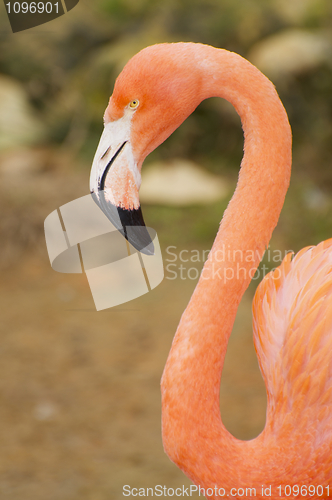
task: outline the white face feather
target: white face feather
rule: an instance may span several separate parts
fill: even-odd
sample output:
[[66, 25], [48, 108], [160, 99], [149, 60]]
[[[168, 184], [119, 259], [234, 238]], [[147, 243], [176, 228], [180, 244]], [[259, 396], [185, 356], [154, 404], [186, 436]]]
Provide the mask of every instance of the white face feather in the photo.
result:
[[132, 110], [126, 109], [123, 117], [115, 121], [107, 123], [101, 136], [99, 144], [96, 151], [91, 170], [90, 179], [90, 191], [95, 193], [98, 197], [98, 192], [103, 174], [109, 163], [113, 157], [125, 142], [126, 143], [121, 152], [122, 159], [125, 156], [125, 163], [126, 165], [132, 173], [138, 189], [140, 188], [141, 182], [141, 176], [133, 156], [132, 149], [130, 141], [131, 123], [133, 112]]

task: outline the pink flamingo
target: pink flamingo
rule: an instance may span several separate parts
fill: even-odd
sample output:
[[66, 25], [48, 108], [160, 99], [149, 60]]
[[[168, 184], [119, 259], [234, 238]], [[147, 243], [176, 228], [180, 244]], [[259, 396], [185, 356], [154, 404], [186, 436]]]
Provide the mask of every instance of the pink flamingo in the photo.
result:
[[[235, 53], [199, 44], [178, 43], [156, 45], [145, 49], [132, 58], [118, 77], [105, 114], [105, 127], [94, 161], [91, 174], [91, 191], [105, 212], [115, 207], [123, 225], [144, 225], [139, 202], [140, 172], [144, 158], [169, 136], [194, 110], [201, 101], [212, 96], [219, 96], [231, 102], [241, 117], [245, 140], [244, 152], [237, 187], [225, 213], [201, 277], [180, 322], [162, 378], [162, 404], [163, 440], [166, 453], [209, 498], [243, 498], [247, 488], [254, 488], [256, 498], [294, 498], [301, 497], [327, 498], [332, 475], [332, 239], [304, 249], [295, 256], [288, 254], [279, 268], [267, 275], [258, 288], [253, 302], [253, 320], [255, 345], [268, 396], [266, 426], [258, 437], [249, 441], [238, 440], [227, 431], [221, 420], [219, 408], [219, 386], [227, 344], [239, 303], [268, 244], [279, 217], [289, 183], [291, 167], [291, 132], [286, 113], [271, 82], [247, 61]], [[138, 248], [144, 247], [147, 241], [145, 235], [132, 242]], [[221, 247], [230, 249], [224, 260], [217, 257]], [[232, 269], [234, 278], [227, 282], [222, 278]], [[244, 258], [250, 253], [254, 260]]]

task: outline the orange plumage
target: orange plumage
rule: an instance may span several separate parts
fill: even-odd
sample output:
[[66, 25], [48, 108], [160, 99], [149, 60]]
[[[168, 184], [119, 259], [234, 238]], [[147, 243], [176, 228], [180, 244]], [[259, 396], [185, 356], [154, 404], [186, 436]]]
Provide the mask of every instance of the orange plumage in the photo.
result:
[[[118, 124], [124, 131], [122, 147], [128, 158], [120, 168], [133, 172], [133, 178], [138, 179], [144, 158], [175, 130], [203, 99], [214, 96], [223, 97], [231, 102], [241, 117], [245, 140], [244, 153], [237, 187], [222, 220], [219, 230], [198, 284], [178, 327], [162, 379], [163, 437], [165, 450], [173, 461], [198, 485], [208, 490], [208, 498], [221, 498], [218, 488], [224, 488], [228, 497], [243, 498], [242, 494], [230, 494], [236, 488], [255, 488], [255, 498], [263, 498], [262, 485], [271, 486], [272, 498], [299, 498], [296, 494], [282, 489], [286, 485], [323, 485], [323, 493], [306, 494], [301, 497], [327, 498], [329, 482], [332, 476], [332, 240], [304, 249], [295, 256], [287, 255], [279, 268], [266, 276], [258, 288], [253, 303], [255, 345], [268, 396], [267, 419], [265, 429], [256, 439], [244, 442], [234, 438], [226, 429], [221, 421], [219, 407], [219, 384], [228, 341], [239, 303], [267, 246], [279, 217], [289, 183], [291, 162], [291, 132], [286, 113], [271, 82], [247, 61], [236, 54], [200, 44], [180, 43], [156, 45], [143, 50], [128, 63], [119, 77], [105, 115], [105, 124]], [[129, 192], [122, 193], [114, 174], [112, 181], [117, 190], [118, 206], [131, 206]], [[217, 254], [223, 246], [231, 251], [223, 260]], [[138, 99], [139, 105], [130, 116], [129, 102]], [[95, 157], [94, 170], [99, 175], [101, 158]], [[254, 257], [254, 261], [243, 258], [249, 251]], [[232, 272], [232, 279], [225, 279]]]

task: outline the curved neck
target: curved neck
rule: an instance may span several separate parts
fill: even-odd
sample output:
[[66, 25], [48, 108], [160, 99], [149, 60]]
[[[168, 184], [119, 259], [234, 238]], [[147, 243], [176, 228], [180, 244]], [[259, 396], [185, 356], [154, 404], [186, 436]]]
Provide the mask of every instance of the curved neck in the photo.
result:
[[246, 476], [252, 483], [253, 476], [262, 466], [255, 468], [255, 441], [242, 442], [230, 435], [221, 422], [219, 407], [220, 379], [228, 342], [239, 303], [254, 274], [271, 237], [272, 232], [277, 223], [289, 182], [291, 162], [291, 132], [286, 113], [271, 82], [247, 61], [236, 54], [206, 46], [204, 58], [194, 61], [204, 76], [201, 99], [217, 95], [231, 102], [241, 117], [245, 140], [244, 153], [237, 187], [225, 213], [208, 259], [204, 266], [201, 277], [188, 306], [181, 319], [164, 372], [162, 382], [163, 410], [163, 437], [165, 449], [169, 456], [197, 484], [207, 487], [217, 484], [216, 479], [223, 475], [223, 486], [244, 486]]

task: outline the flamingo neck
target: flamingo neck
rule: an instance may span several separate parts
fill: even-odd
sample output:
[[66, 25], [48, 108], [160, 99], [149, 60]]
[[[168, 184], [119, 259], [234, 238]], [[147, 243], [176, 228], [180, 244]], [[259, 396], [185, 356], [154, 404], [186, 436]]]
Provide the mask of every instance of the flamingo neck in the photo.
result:
[[245, 485], [246, 477], [252, 479], [257, 470], [253, 454], [257, 441], [243, 442], [234, 438], [222, 424], [219, 407], [220, 380], [228, 341], [233, 325], [239, 303], [254, 274], [271, 237], [272, 232], [277, 223], [289, 183], [291, 163], [291, 132], [286, 113], [271, 82], [247, 61], [235, 54], [219, 49], [202, 46], [200, 57], [195, 63], [204, 76], [201, 99], [218, 96], [231, 101], [240, 116], [245, 136], [244, 151], [237, 187], [225, 213], [208, 259], [193, 295], [181, 319], [164, 372], [162, 382], [163, 412], [163, 437], [165, 449], [173, 461], [197, 484], [210, 488], [223, 476], [223, 486]]

